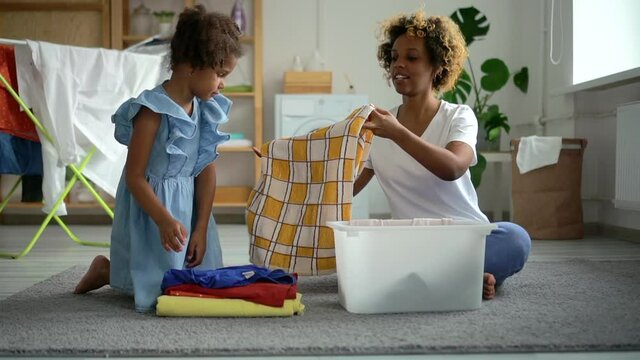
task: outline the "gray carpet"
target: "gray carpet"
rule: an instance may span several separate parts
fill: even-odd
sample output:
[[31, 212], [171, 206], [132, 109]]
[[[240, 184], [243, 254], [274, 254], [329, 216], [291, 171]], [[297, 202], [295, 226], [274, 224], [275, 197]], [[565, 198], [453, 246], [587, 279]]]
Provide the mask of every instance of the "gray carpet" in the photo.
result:
[[565, 262], [534, 262], [527, 265], [524, 271], [508, 280], [500, 290], [497, 299], [483, 302], [481, 310], [450, 313], [359, 315], [347, 313], [337, 302], [336, 277], [301, 278], [300, 288], [307, 311], [304, 316], [284, 319], [216, 319], [162, 318], [134, 313], [132, 299], [106, 288], [85, 296], [71, 295], [71, 289], [84, 271], [82, 267], [72, 268], [0, 302], [0, 355], [98, 356], [269, 355], [404, 354], [429, 353], [516, 352], [640, 350], [640, 261], [604, 262], [578, 260]]

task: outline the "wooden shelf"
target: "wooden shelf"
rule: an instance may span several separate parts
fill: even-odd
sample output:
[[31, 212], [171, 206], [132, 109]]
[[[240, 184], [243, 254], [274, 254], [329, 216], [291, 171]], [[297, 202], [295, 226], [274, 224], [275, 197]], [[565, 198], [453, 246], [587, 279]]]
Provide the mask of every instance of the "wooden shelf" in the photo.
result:
[[251, 97], [255, 96], [255, 93], [253, 92], [224, 92], [223, 90], [222, 94], [227, 97]]
[[218, 149], [219, 152], [251, 152], [253, 151], [252, 147], [234, 147], [226, 146], [222, 145], [224, 146], [219, 146]]
[[[6, 209], [38, 209], [42, 208], [43, 204], [35, 202], [9, 202], [6, 207]], [[72, 203], [70, 202], [65, 204], [68, 209], [101, 209], [100, 204], [91, 202], [85, 203]], [[112, 210], [115, 206], [115, 203], [106, 203]]]
[[[240, 37], [241, 46], [252, 48], [248, 52], [252, 58], [253, 77], [247, 81], [252, 87], [238, 88], [238, 90], [250, 90], [236, 92], [222, 91], [223, 95], [232, 99], [244, 108], [252, 107], [254, 111], [252, 122], [253, 128], [253, 134], [243, 127], [242, 132], [246, 132], [253, 145], [259, 148], [263, 141], [263, 32], [263, 0], [245, 1], [245, 6], [252, 6], [252, 33]], [[253, 179], [233, 179], [229, 181], [229, 187], [218, 187], [214, 202], [215, 207], [244, 208], [253, 184], [261, 176], [261, 159], [253, 155], [251, 146], [233, 147], [225, 147], [224, 145], [217, 148], [220, 153], [231, 154], [238, 154], [249, 162], [253, 163]], [[127, 0], [110, 0], [106, 2], [112, 4], [110, 13], [116, 15], [111, 23], [111, 40], [114, 48], [125, 48], [156, 35], [131, 35], [130, 19], [133, 1]], [[188, 8], [199, 2], [195, 0], [175, 1]], [[234, 156], [226, 156], [221, 160], [225, 165], [235, 161]], [[157, 5], [146, 5], [157, 9]], [[230, 186], [243, 184], [248, 186]]]
[[[132, 35], [126, 34], [122, 36], [122, 39], [124, 43], [135, 43], [140, 42], [150, 37], [155, 36], [153, 35]], [[240, 43], [249, 44], [253, 44], [255, 40], [253, 36], [242, 36], [240, 40], [242, 42]]]
[[240, 39], [241, 43], [250, 44], [254, 43], [254, 37], [252, 36], [242, 36]]
[[123, 35], [123, 37], [122, 38], [124, 43], [135, 43], [140, 42], [150, 37], [150, 35]]
[[[213, 204], [214, 207], [245, 207], [248, 199], [251, 188], [247, 187], [219, 187], [216, 192], [216, 197]], [[42, 208], [43, 204], [39, 203], [8, 203], [5, 208], [7, 210], [13, 209], [28, 210], [35, 210], [39, 211]], [[66, 209], [102, 209], [102, 207], [97, 203], [66, 203]], [[107, 205], [112, 209], [116, 208], [114, 203], [109, 203]], [[232, 189], [226, 194], [221, 193], [227, 191], [226, 189]]]
[[246, 201], [242, 202], [223, 202], [225, 203], [214, 201], [213, 206], [214, 207], [232, 207], [245, 208], [247, 204], [247, 202]]
[[[91, 209], [95, 208], [96, 209], [100, 209], [102, 208], [100, 204], [91, 202], [93, 203], [66, 203], [66, 207], [70, 209]], [[115, 207], [115, 203], [107, 203], [107, 205], [112, 209], [116, 208]]]
[[44, 11], [63, 11], [67, 12], [80, 11], [103, 11], [103, 5], [99, 2], [68, 2], [66, 1], [50, 2], [20, 1], [11, 1], [2, 3], [3, 11], [11, 12]]
[[[251, 188], [247, 187], [218, 187], [213, 205], [216, 207], [245, 207], [250, 194]], [[30, 202], [26, 203], [20, 202], [11, 202], [7, 204], [5, 209], [31, 209], [38, 210], [42, 208], [43, 204]], [[65, 203], [67, 209], [101, 209], [102, 207], [97, 203]], [[116, 208], [114, 203], [106, 203], [112, 209]]]
[[24, 202], [20, 202], [12, 203], [14, 202], [10, 202], [6, 204], [6, 209], [37, 209], [42, 208], [43, 204], [41, 203], [36, 203], [28, 202], [22, 203]]
[[227, 186], [223, 187], [217, 187], [213, 207], [245, 207], [251, 191], [252, 190], [250, 187], [240, 186]]

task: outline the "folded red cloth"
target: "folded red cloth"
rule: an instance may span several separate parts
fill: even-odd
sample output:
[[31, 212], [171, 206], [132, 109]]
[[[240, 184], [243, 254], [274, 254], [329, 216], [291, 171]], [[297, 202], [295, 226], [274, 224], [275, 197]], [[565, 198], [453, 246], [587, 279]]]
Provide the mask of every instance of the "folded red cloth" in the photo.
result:
[[224, 288], [216, 288], [218, 289], [206, 288], [192, 284], [177, 285], [166, 289], [163, 295], [219, 298], [236, 299], [240, 299], [264, 305], [278, 307], [283, 307], [285, 299], [296, 299], [297, 285], [268, 283], [262, 283], [258, 282], [243, 286]]
[[[34, 124], [28, 117], [25, 112], [21, 111], [20, 106], [7, 90], [0, 86], [0, 131], [22, 138], [33, 141], [39, 142], [39, 138]], [[19, 94], [17, 84], [17, 74], [15, 60], [15, 51], [13, 46], [4, 45], [0, 45], [0, 73], [10, 85], [15, 92]]]

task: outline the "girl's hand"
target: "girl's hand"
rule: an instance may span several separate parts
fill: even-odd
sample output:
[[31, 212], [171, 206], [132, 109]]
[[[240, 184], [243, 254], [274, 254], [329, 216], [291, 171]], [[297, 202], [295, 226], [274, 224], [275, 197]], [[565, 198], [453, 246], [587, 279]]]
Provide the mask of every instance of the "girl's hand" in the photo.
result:
[[178, 252], [182, 251], [184, 243], [186, 243], [187, 231], [184, 225], [175, 219], [170, 217], [158, 224], [162, 244], [163, 248], [167, 251], [172, 251]]
[[206, 236], [206, 231], [195, 230], [191, 235], [187, 253], [187, 266], [190, 268], [195, 267], [201, 264], [205, 254], [206, 250], [207, 241]]
[[367, 121], [363, 124], [363, 128], [372, 130], [375, 136], [392, 139], [396, 138], [403, 128], [395, 116], [386, 110], [381, 108], [375, 107], [368, 117]]

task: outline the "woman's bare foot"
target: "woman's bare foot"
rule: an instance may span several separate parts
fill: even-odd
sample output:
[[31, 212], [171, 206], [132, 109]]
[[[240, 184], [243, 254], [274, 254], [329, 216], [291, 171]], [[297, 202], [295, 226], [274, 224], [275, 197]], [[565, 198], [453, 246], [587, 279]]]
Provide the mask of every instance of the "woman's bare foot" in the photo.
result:
[[483, 299], [489, 300], [493, 298], [495, 296], [496, 290], [496, 280], [494, 276], [492, 274], [488, 273], [484, 273], [483, 282]]
[[105, 256], [99, 255], [94, 258], [86, 274], [85, 274], [77, 285], [74, 291], [75, 294], [82, 294], [109, 284], [110, 280], [110, 261]]

